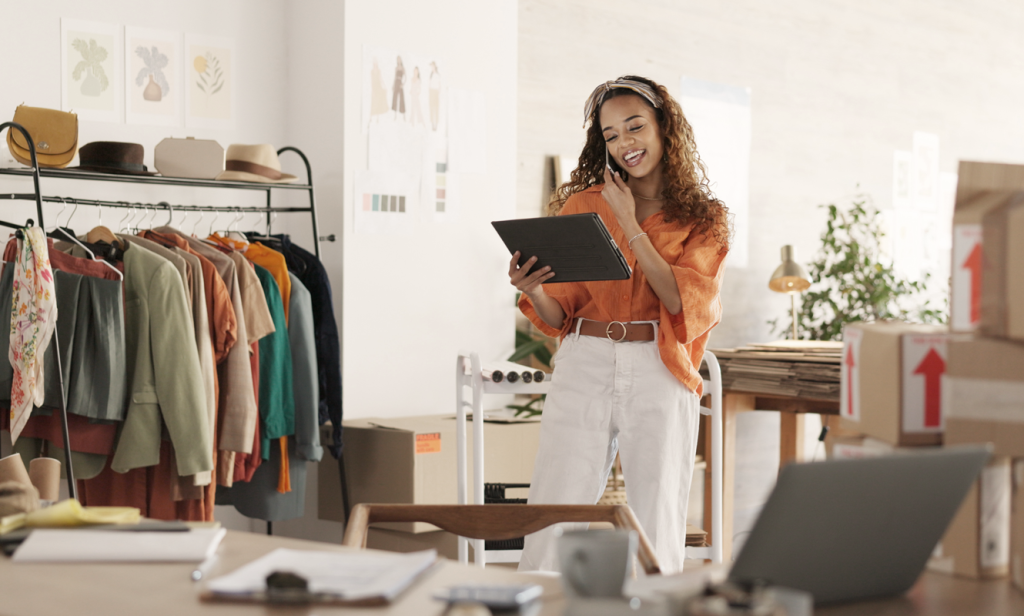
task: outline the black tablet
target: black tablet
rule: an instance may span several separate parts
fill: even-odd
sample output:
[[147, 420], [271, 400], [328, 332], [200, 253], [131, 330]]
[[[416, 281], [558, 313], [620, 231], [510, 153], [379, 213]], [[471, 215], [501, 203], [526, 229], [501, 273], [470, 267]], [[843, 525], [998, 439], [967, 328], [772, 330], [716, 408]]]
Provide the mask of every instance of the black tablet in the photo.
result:
[[511, 254], [520, 251], [519, 265], [534, 256], [539, 259], [530, 271], [550, 265], [555, 275], [544, 283], [614, 280], [628, 279], [631, 275], [630, 267], [598, 214], [594, 213], [579, 214], [549, 217], [495, 221], [491, 222]]

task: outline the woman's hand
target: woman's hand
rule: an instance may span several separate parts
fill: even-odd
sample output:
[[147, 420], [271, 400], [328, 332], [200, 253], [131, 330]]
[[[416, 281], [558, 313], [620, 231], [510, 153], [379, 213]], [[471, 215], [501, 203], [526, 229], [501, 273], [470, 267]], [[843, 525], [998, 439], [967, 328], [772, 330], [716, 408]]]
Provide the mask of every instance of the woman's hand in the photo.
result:
[[536, 312], [545, 323], [555, 329], [561, 329], [565, 320], [565, 313], [558, 301], [546, 293], [541, 284], [555, 275], [547, 265], [535, 272], [529, 272], [537, 261], [537, 257], [531, 257], [521, 268], [517, 264], [521, 254], [517, 250], [510, 261], [509, 274], [511, 284], [528, 296]]
[[636, 224], [636, 203], [631, 190], [618, 174], [614, 174], [606, 165], [604, 172], [605, 184], [601, 194], [609, 205], [621, 227], [625, 230]]
[[513, 254], [508, 272], [511, 284], [524, 293], [534, 300], [539, 295], [546, 295], [541, 284], [556, 274], [550, 271], [550, 266], [546, 266], [535, 272], [529, 272], [537, 260], [537, 256], [531, 257], [521, 268], [517, 264], [521, 253], [518, 251]]

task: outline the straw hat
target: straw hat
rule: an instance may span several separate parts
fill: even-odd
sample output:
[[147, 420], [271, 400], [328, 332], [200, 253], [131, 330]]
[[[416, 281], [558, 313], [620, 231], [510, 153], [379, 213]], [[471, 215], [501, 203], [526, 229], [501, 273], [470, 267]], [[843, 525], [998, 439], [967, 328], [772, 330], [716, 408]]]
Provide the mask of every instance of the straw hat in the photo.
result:
[[225, 170], [216, 176], [216, 180], [230, 180], [269, 183], [290, 183], [297, 180], [296, 176], [282, 173], [278, 156], [273, 146], [269, 144], [248, 145], [233, 144], [228, 147], [225, 159]]

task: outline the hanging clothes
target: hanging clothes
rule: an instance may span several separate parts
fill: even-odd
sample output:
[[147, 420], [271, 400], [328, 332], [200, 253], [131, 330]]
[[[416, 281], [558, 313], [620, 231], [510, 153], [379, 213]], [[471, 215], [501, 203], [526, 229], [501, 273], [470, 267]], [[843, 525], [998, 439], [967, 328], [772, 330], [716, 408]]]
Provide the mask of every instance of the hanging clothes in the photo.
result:
[[[209, 319], [209, 313], [201, 264], [198, 257], [176, 247], [167, 247], [153, 241], [137, 236], [117, 234], [119, 238], [131, 244], [139, 245], [170, 261], [178, 270], [185, 287], [193, 323], [193, 328], [203, 381], [203, 391], [210, 433], [214, 434], [217, 415], [217, 399], [215, 357]], [[193, 484], [199, 486], [208, 485], [212, 480], [212, 471], [193, 476]], [[226, 289], [224, 295], [226, 301]]]
[[263, 245], [258, 242], [246, 243], [214, 233], [207, 239], [243, 253], [245, 259], [268, 270], [273, 276], [280, 292], [285, 312], [285, 322], [289, 323], [289, 316], [291, 281], [288, 275], [288, 269], [286, 260], [283, 254]]
[[36, 226], [22, 230], [23, 239], [18, 240], [18, 257], [13, 268], [14, 276], [12, 290], [10, 336], [9, 359], [13, 369], [13, 377], [9, 417], [12, 441], [16, 442], [31, 414], [33, 405], [42, 405], [44, 401], [44, 386], [45, 378], [43, 356], [56, 326], [57, 310], [53, 274], [48, 255], [47, 243], [43, 230]]
[[[258, 371], [258, 354], [254, 354], [252, 348], [258, 348], [258, 342], [275, 331], [274, 323], [260, 282], [251, 264], [240, 254], [230, 248], [218, 247], [234, 262], [237, 273], [249, 349], [249, 369], [251, 374]], [[244, 468], [251, 465], [247, 460], [253, 453], [231, 452], [218, 462], [218, 483], [223, 486], [230, 486], [233, 482], [236, 468], [240, 465]], [[254, 381], [253, 388], [258, 414], [258, 389]], [[258, 430], [259, 421], [256, 421], [253, 442], [256, 442], [255, 434]]]
[[232, 503], [238, 511], [248, 517], [270, 521], [277, 521], [298, 518], [304, 516], [306, 473], [306, 462], [321, 460], [323, 452], [319, 441], [318, 418], [318, 381], [311, 295], [294, 274], [291, 274], [290, 319], [288, 326], [289, 347], [291, 352], [295, 411], [295, 435], [289, 438], [288, 461], [292, 491], [282, 494], [277, 489], [279, 480], [282, 456], [279, 448], [272, 448], [267, 462], [258, 468], [248, 483], [237, 483], [227, 492], [223, 501]]
[[319, 411], [319, 424], [332, 421], [333, 431], [331, 453], [336, 458], [341, 455], [342, 443], [342, 385], [339, 337], [335, 318], [330, 281], [322, 262], [313, 254], [291, 242], [290, 236], [283, 234], [275, 235], [268, 239], [256, 233], [247, 233], [249, 241], [259, 241], [284, 255], [289, 271], [295, 274], [312, 296], [318, 372], [320, 406]]
[[244, 314], [236, 267], [231, 259], [214, 248], [194, 238], [188, 237], [171, 227], [157, 227], [153, 232], [183, 240], [192, 251], [205, 257], [215, 265], [230, 294], [232, 306], [234, 310], [239, 344], [235, 344], [229, 352], [224, 364], [219, 366], [221, 404], [218, 417], [219, 447], [221, 451], [250, 453], [255, 425], [259, 416], [252, 385]]
[[[125, 343], [122, 286], [118, 273], [99, 262], [71, 256], [56, 250], [53, 240], [47, 240], [48, 252], [53, 271], [59, 318], [57, 325], [73, 462], [78, 477], [93, 477], [101, 472], [113, 450], [117, 427], [113, 420], [122, 420], [126, 404], [126, 381], [124, 377]], [[51, 456], [63, 459], [63, 430], [58, 411], [63, 404], [58, 379], [54, 376], [46, 380], [43, 405], [34, 409], [13, 449], [25, 459], [42, 456], [49, 448]], [[9, 362], [0, 362], [0, 408], [8, 409], [13, 373]], [[12, 305], [13, 267], [9, 262], [0, 276], [0, 306]], [[52, 341], [44, 353], [45, 373], [58, 375], [56, 348]], [[17, 241], [11, 240], [6, 246], [3, 259], [12, 262], [17, 254]], [[0, 355], [8, 355], [9, 337], [0, 337]], [[1, 413], [0, 428], [9, 429], [9, 413]]]
[[167, 261], [137, 244], [124, 253], [127, 346], [126, 369], [131, 391], [128, 407], [111, 467], [117, 472], [157, 465], [160, 459], [161, 430], [165, 427], [175, 448], [178, 475], [192, 475], [214, 469], [211, 451], [212, 436], [209, 431], [198, 352], [194, 343], [194, 327], [186, 304], [184, 288], [176, 269]]

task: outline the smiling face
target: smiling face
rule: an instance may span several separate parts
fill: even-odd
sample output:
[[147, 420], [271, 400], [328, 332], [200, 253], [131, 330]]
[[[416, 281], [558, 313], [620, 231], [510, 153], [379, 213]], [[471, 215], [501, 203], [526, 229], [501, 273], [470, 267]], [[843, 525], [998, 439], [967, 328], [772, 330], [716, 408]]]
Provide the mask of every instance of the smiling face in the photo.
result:
[[611, 158], [632, 177], [643, 178], [662, 165], [664, 147], [660, 128], [655, 115], [655, 110], [638, 95], [630, 94], [616, 96], [605, 101], [600, 108], [599, 119], [608, 152]]

